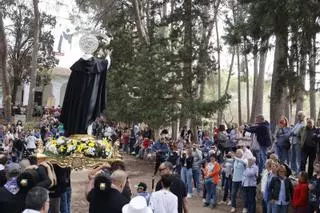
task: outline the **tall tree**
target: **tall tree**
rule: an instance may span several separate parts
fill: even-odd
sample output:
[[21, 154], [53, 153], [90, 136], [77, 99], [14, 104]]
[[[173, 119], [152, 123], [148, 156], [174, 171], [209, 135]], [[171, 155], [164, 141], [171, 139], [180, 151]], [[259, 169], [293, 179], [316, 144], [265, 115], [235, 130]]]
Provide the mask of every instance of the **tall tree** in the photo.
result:
[[33, 112], [34, 108], [34, 96], [36, 84], [37, 74], [37, 70], [38, 68], [37, 63], [39, 47], [39, 43], [40, 25], [40, 15], [39, 8], [38, 3], [39, 5], [39, 0], [33, 0], [34, 13], [33, 38], [33, 48], [32, 55], [31, 68], [32, 68], [30, 76], [30, 87], [28, 105], [27, 114], [27, 118], [29, 121], [32, 117]]
[[4, 114], [5, 118], [7, 121], [11, 121], [11, 96], [10, 91], [9, 76], [7, 68], [7, 47], [6, 36], [4, 27], [3, 16], [3, 9], [0, 4], [0, 70], [2, 78], [2, 86], [3, 96]]

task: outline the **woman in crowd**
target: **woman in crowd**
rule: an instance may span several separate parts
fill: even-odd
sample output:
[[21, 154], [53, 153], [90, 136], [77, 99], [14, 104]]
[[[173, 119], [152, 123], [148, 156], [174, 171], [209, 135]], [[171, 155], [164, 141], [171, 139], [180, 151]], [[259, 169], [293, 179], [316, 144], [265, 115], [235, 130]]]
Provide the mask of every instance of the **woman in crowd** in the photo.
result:
[[187, 198], [191, 198], [192, 196], [192, 187], [193, 189], [192, 180], [192, 168], [194, 160], [194, 158], [192, 154], [192, 150], [188, 149], [182, 155], [181, 160], [180, 158], [181, 172], [181, 178], [182, 180], [185, 184], [187, 188], [187, 194], [188, 192]]
[[235, 156], [233, 156], [234, 160], [233, 172], [232, 181], [231, 203], [232, 209], [231, 207], [231, 212], [236, 212], [236, 200], [238, 192], [242, 185], [243, 175], [244, 172], [246, 168], [246, 163], [243, 159], [242, 161], [243, 151], [242, 149], [238, 149], [236, 152]]
[[218, 162], [216, 160], [216, 156], [217, 155], [214, 154], [210, 155], [210, 162], [206, 165], [205, 172], [205, 178], [206, 196], [206, 200], [204, 204], [205, 207], [210, 206], [211, 208], [215, 208], [217, 199], [216, 195], [216, 191], [217, 183], [218, 185], [220, 179], [219, 176], [220, 170], [220, 166]]
[[271, 203], [271, 212], [274, 213], [280, 213], [278, 212], [284, 213], [288, 213], [289, 204], [290, 204], [293, 192], [293, 187], [291, 182], [290, 179], [288, 179], [286, 175], [287, 171], [286, 167], [284, 165], [280, 165], [278, 168], [277, 175], [273, 177], [270, 183], [268, 191], [269, 199]]
[[256, 158], [252, 157], [248, 159], [248, 163], [246, 168], [243, 174], [243, 179], [242, 184], [245, 196], [245, 203], [243, 212], [254, 213], [256, 212], [256, 195], [257, 179], [259, 170], [256, 164]]
[[279, 129], [277, 130], [275, 138], [276, 138], [276, 153], [279, 157], [280, 163], [284, 163], [289, 164], [289, 156], [290, 144], [290, 140], [289, 138], [291, 133], [291, 129], [292, 128], [288, 127], [288, 121], [286, 117], [282, 117], [279, 122]]

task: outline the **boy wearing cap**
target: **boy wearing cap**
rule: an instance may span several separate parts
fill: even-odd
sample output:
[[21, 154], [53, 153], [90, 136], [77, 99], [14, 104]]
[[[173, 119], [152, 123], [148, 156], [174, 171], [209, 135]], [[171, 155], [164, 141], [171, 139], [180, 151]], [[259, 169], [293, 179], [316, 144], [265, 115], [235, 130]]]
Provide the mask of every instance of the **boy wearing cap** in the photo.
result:
[[147, 192], [147, 185], [145, 183], [141, 182], [135, 186], [137, 189], [137, 195], [140, 196], [144, 197], [146, 200], [147, 204], [149, 203], [150, 193]]

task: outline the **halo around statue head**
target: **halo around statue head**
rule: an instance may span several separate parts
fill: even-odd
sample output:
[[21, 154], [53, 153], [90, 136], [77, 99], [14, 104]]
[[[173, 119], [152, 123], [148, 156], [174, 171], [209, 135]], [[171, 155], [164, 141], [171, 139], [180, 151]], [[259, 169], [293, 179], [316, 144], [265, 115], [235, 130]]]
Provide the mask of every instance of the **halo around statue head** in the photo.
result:
[[92, 54], [98, 49], [99, 43], [99, 42], [96, 36], [91, 34], [85, 34], [80, 38], [79, 43], [80, 50], [86, 54]]

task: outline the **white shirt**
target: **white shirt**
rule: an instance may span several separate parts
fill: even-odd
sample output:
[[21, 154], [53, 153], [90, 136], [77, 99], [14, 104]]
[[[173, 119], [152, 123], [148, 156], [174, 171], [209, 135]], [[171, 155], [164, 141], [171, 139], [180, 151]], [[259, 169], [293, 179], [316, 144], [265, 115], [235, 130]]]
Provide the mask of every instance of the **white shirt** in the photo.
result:
[[178, 199], [176, 195], [169, 191], [164, 189], [161, 190], [156, 192], [153, 192], [150, 198], [149, 205], [153, 211], [153, 213], [178, 213]]
[[22, 212], [23, 213], [40, 213], [40, 211], [38, 211], [30, 209], [27, 209]]
[[26, 138], [27, 145], [27, 149], [36, 149], [36, 144], [37, 138], [35, 136], [31, 135]]

